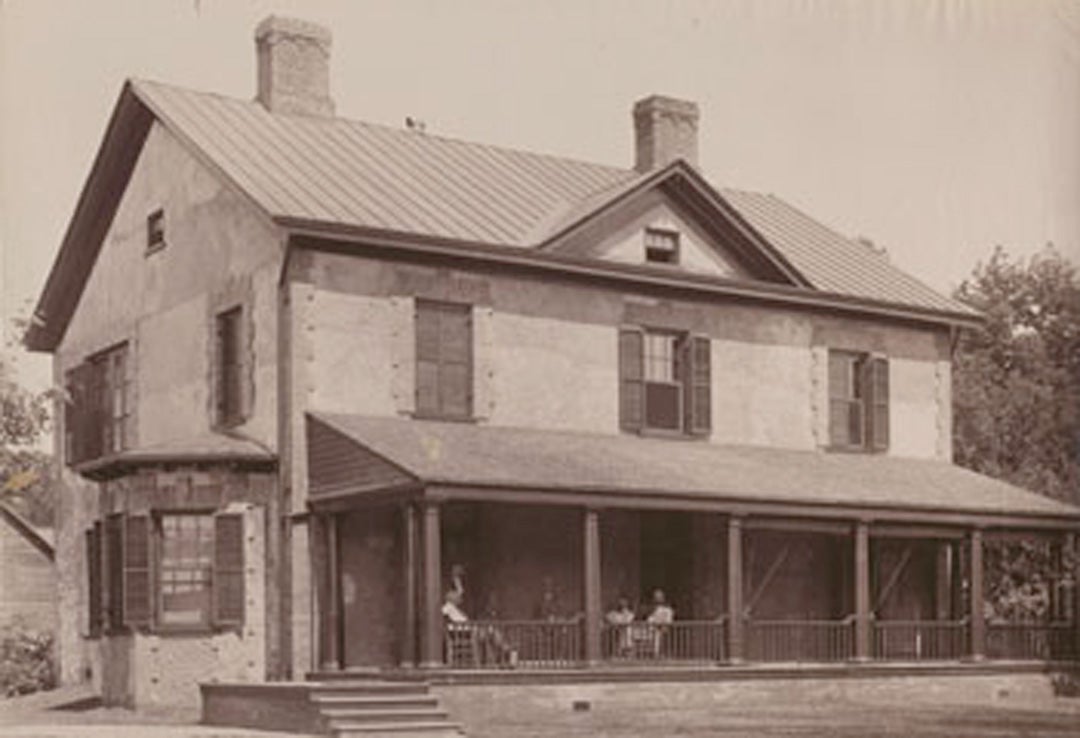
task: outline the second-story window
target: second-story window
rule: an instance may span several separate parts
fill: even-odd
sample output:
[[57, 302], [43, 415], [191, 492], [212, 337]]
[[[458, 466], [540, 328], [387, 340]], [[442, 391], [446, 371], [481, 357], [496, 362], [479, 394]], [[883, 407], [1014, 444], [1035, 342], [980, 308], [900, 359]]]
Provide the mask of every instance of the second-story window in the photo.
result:
[[625, 328], [620, 331], [620, 426], [627, 430], [638, 431], [651, 430], [692, 435], [707, 435], [711, 429], [711, 381], [710, 341], [705, 337], [680, 332], [634, 328]]
[[165, 221], [164, 210], [159, 208], [151, 213], [147, 216], [147, 239], [146, 252], [150, 253], [164, 248], [166, 244], [165, 237]]
[[887, 359], [864, 353], [834, 350], [829, 352], [829, 435], [832, 448], [881, 451], [887, 449], [889, 441], [889, 376]]
[[421, 300], [416, 301], [415, 323], [416, 345], [416, 414], [420, 416], [456, 419], [470, 418], [472, 414], [472, 384], [473, 360], [471, 308], [467, 305]]
[[233, 425], [243, 420], [244, 361], [243, 340], [243, 309], [238, 306], [217, 314], [215, 321], [215, 421], [217, 425]]
[[65, 456], [68, 463], [79, 463], [122, 451], [130, 446], [129, 429], [132, 409], [129, 405], [128, 343], [122, 343], [93, 356], [67, 373], [67, 391], [69, 395], [65, 415]]

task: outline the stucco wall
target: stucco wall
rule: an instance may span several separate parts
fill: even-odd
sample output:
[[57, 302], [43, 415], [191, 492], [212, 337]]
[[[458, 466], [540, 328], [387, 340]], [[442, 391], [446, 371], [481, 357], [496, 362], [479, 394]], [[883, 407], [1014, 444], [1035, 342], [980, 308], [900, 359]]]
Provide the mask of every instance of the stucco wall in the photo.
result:
[[[133, 448], [153, 446], [209, 434], [212, 423], [210, 361], [214, 312], [241, 302], [254, 321], [250, 351], [251, 379], [255, 388], [249, 418], [236, 430], [273, 449], [276, 445], [277, 279], [281, 254], [280, 233], [248, 201], [223, 183], [157, 122], [151, 128], [75, 312], [54, 357], [54, 384], [63, 387], [66, 371], [94, 353], [127, 340], [134, 387], [129, 432]], [[57, 643], [62, 681], [71, 682], [101, 672], [101, 648], [83, 646], [87, 614], [84, 531], [98, 513], [97, 485], [70, 473], [61, 460], [61, 492], [58, 507], [57, 551], [60, 618]], [[149, 254], [146, 249], [146, 218], [157, 207], [165, 210], [165, 248]], [[63, 410], [56, 412], [55, 434], [57, 454], [63, 454]]]

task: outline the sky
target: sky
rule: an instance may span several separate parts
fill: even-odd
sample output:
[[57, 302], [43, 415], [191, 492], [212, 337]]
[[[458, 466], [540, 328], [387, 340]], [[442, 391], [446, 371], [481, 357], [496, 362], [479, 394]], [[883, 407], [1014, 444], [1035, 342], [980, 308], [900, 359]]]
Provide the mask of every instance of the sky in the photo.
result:
[[[693, 100], [700, 105], [700, 165], [715, 185], [775, 193], [843, 234], [870, 238], [900, 266], [941, 291], [951, 291], [999, 243], [1015, 256], [1034, 254], [1049, 242], [1080, 264], [1080, 0], [383, 0], [0, 0], [0, 318], [29, 313], [52, 263], [125, 77], [137, 77], [244, 98], [255, 96], [254, 27], [269, 13], [306, 18], [332, 30], [331, 89], [339, 115], [392, 125], [418, 117], [432, 133], [629, 167], [633, 164], [632, 102], [655, 92]], [[22, 381], [39, 388], [49, 382], [47, 357], [19, 360]]]

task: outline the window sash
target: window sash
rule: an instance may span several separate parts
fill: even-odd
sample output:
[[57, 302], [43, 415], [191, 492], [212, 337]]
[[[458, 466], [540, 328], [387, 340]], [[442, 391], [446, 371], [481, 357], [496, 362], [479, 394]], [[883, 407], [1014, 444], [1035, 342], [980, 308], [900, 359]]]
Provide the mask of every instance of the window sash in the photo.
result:
[[211, 514], [197, 513], [168, 513], [160, 515], [158, 529], [160, 544], [157, 591], [158, 625], [165, 627], [204, 627], [210, 625], [212, 572], [214, 552], [214, 519]]
[[430, 417], [467, 418], [472, 416], [473, 347], [471, 307], [467, 305], [418, 300], [416, 304], [415, 323], [416, 345], [416, 415]]

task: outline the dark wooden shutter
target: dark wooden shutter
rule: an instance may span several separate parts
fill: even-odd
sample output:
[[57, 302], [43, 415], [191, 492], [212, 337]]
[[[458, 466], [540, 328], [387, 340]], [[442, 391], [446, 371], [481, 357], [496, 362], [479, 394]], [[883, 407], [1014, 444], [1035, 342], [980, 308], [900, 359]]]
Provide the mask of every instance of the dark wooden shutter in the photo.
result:
[[644, 423], [645, 400], [644, 389], [644, 336], [642, 330], [635, 328], [620, 329], [619, 340], [620, 426], [627, 430], [640, 430]]
[[685, 342], [687, 347], [686, 354], [684, 386], [685, 386], [686, 432], [695, 435], [707, 435], [711, 430], [711, 345], [707, 336], [691, 336]]
[[106, 518], [103, 529], [103, 577], [104, 593], [103, 606], [105, 627], [110, 632], [121, 631], [123, 624], [123, 535], [124, 519], [122, 514], [112, 514]]
[[866, 387], [868, 394], [866, 404], [868, 415], [866, 425], [868, 437], [868, 446], [877, 452], [887, 450], [889, 443], [889, 370], [888, 361], [885, 357], [873, 356], [866, 361], [867, 368]]
[[103, 619], [102, 562], [101, 523], [97, 522], [86, 531], [87, 598], [88, 618], [88, 635], [93, 638], [99, 637], [102, 631]]
[[123, 620], [125, 625], [133, 628], [150, 626], [153, 609], [153, 593], [151, 571], [151, 558], [152, 533], [150, 516], [143, 515], [127, 516], [124, 527], [123, 554]]
[[212, 583], [213, 593], [213, 616], [214, 624], [219, 626], [242, 625], [244, 618], [244, 521], [241, 513], [217, 513], [214, 522], [214, 563]]
[[68, 453], [67, 464], [76, 464], [91, 458], [89, 454], [89, 439], [91, 431], [92, 415], [90, 408], [91, 394], [92, 366], [88, 363], [83, 363], [71, 369], [68, 375], [68, 401], [65, 408], [65, 432], [68, 442]]

